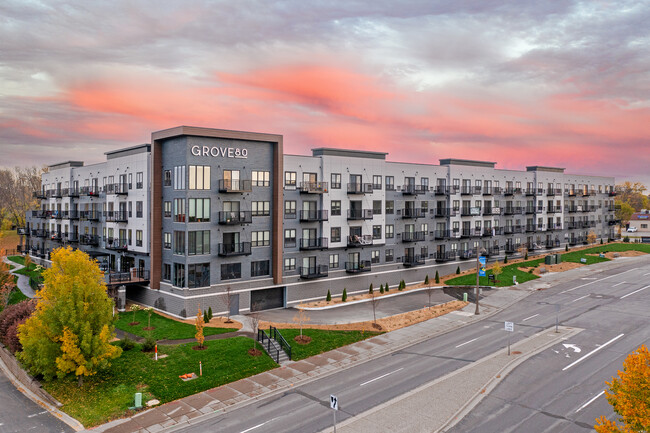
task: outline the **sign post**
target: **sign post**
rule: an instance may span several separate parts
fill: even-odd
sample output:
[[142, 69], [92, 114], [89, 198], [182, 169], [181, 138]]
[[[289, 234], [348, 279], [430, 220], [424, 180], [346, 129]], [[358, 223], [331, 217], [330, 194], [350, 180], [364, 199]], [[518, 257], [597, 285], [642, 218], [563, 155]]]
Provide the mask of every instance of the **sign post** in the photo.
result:
[[[505, 330], [512, 333], [514, 330], [514, 324], [515, 323], [506, 321], [505, 324]], [[508, 356], [510, 356], [510, 335], [512, 334], [509, 334], [508, 339]]]
[[334, 433], [336, 433], [336, 413], [339, 409], [338, 404], [338, 398], [334, 395], [330, 395], [330, 406], [332, 410], [333, 408], [334, 422]]

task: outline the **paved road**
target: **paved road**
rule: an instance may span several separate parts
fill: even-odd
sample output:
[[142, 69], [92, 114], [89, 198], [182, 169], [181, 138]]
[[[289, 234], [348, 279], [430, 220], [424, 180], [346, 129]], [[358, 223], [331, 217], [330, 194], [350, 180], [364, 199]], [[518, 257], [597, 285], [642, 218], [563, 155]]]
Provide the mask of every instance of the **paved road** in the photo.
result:
[[0, 433], [13, 433], [18, 432], [22, 433], [33, 432], [35, 433], [46, 432], [56, 433], [61, 432], [75, 432], [72, 428], [53, 416], [43, 408], [30, 400], [19, 391], [15, 387], [5, 376], [0, 370]]
[[[515, 371], [495, 396], [484, 401], [477, 410], [484, 408], [482, 421], [480, 415], [467, 417], [454, 431], [498, 432], [505, 431], [588, 431], [596, 412], [611, 416], [612, 409], [598, 400], [577, 411], [587, 401], [604, 389], [603, 380], [608, 380], [626, 355], [648, 339], [650, 331], [648, 314], [650, 303], [643, 289], [650, 266], [639, 269], [629, 266], [603, 272], [592, 272], [592, 279], [577, 279], [534, 294], [491, 318], [438, 336], [409, 348], [304, 385], [177, 431], [190, 432], [208, 431], [233, 432], [318, 432], [332, 425], [332, 414], [326, 405], [330, 394], [337, 394], [340, 402], [339, 420], [344, 420], [390, 400], [506, 346], [508, 335], [503, 329], [503, 320], [515, 321], [515, 331], [511, 337], [514, 342], [555, 324], [556, 302], [563, 305], [558, 317], [563, 325], [582, 326], [588, 330], [566, 344], [576, 344], [581, 353], [559, 344], [533, 358]], [[618, 338], [574, 366], [561, 370], [581, 358], [614, 338]], [[517, 378], [525, 378], [525, 386], [518, 385]], [[509, 411], [504, 408], [509, 401]]]

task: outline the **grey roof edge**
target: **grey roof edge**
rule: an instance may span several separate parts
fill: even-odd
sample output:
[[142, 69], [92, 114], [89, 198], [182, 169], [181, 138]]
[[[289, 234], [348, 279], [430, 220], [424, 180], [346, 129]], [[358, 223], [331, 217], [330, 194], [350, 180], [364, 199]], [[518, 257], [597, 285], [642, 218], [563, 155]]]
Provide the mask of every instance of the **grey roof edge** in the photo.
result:
[[184, 136], [193, 136], [217, 138], [267, 142], [283, 142], [283, 136], [279, 134], [264, 133], [232, 130], [182, 125], [154, 132], [152, 132], [152, 142], [158, 140], [163, 140], [175, 137]]
[[329, 156], [352, 157], [364, 158], [373, 159], [378, 159], [385, 160], [388, 153], [382, 152], [360, 150], [356, 150], [335, 148], [315, 148], [311, 150], [313, 156]]
[[150, 149], [150, 144], [148, 143], [144, 143], [142, 144], [136, 145], [118, 149], [111, 151], [110, 151], [103, 153], [107, 156], [112, 156], [119, 153], [133, 151], [142, 148], [144, 152], [145, 151], [149, 151]]
[[68, 167], [81, 167], [85, 164], [84, 163], [83, 161], [74, 161], [68, 160], [70, 161], [66, 161], [48, 165], [48, 169], [56, 169]]
[[460, 159], [450, 158], [440, 159], [440, 165], [459, 165], [479, 167], [490, 168], [495, 168], [496, 162], [483, 161], [473, 160]]
[[565, 168], [556, 167], [542, 166], [526, 166], [526, 170], [529, 171], [545, 171], [550, 172], [563, 173], [565, 172]]

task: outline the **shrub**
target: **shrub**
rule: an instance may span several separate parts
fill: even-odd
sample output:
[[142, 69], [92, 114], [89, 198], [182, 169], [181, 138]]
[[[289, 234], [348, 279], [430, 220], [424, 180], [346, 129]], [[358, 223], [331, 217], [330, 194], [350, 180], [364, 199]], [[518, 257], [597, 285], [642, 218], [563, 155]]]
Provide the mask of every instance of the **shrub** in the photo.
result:
[[531, 269], [527, 272], [531, 274], [532, 274], [534, 269]]
[[[24, 319], [28, 318], [33, 312], [36, 304], [30, 300], [26, 300], [14, 305], [8, 305], [0, 314], [0, 339], [6, 346], [10, 347], [10, 339], [14, 337], [8, 332], [13, 325], [19, 322], [24, 323]], [[15, 335], [15, 328], [14, 333]]]
[[346, 302], [347, 300], [347, 291], [345, 287], [342, 294], [342, 302]]
[[600, 244], [603, 245], [604, 243], [602, 237], [600, 240]]
[[623, 239], [623, 242], [630, 242], [630, 240], [629, 236], [626, 235]]
[[438, 271], [436, 270], [435, 278], [435, 282], [436, 284], [440, 283], [440, 280]]
[[567, 243], [565, 246], [565, 251], [568, 252], [569, 251], [569, 247]]
[[371, 283], [369, 287], [369, 294], [373, 294], [374, 290], [373, 287], [373, 283]]
[[388, 283], [385, 283], [385, 291], [388, 292], [389, 292], [389, 287]]
[[207, 310], [204, 310], [203, 315], [203, 319], [204, 323], [209, 323], [210, 320], [208, 316]]
[[504, 262], [504, 264], [507, 264], [508, 262], [508, 257], [509, 256], [505, 255]]
[[22, 325], [27, 321], [28, 317], [24, 317], [19, 320], [15, 322], [8, 328], [6, 336], [7, 344], [8, 349], [13, 353], [19, 352], [23, 349], [19, 339], [18, 334], [18, 326]]
[[208, 317], [210, 321], [213, 317], [213, 313], [211, 307], [209, 307], [208, 312]]
[[156, 340], [150, 335], [148, 335], [142, 345], [142, 351], [145, 352], [150, 352], [154, 350], [156, 344]]
[[460, 268], [458, 265], [456, 272], [456, 274], [460, 274], [461, 272], [460, 273]]
[[424, 284], [427, 285], [429, 284], [429, 278], [428, 273], [425, 277]]
[[526, 252], [524, 258], [524, 260], [528, 260], [528, 252]]
[[135, 342], [125, 335], [125, 337], [121, 340], [120, 340], [119, 344], [123, 351], [127, 351], [132, 350], [135, 346]]
[[327, 291], [326, 302], [331, 302], [331, 294], [330, 290]]
[[380, 294], [383, 294], [384, 292], [384, 286], [382, 285], [380, 285]]

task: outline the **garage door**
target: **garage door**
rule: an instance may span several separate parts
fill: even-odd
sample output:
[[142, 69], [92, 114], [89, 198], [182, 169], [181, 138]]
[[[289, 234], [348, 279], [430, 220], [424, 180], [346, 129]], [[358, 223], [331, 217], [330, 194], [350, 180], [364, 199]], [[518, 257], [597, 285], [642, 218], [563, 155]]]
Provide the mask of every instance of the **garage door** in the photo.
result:
[[251, 311], [257, 311], [278, 308], [283, 308], [285, 305], [284, 299], [285, 287], [277, 287], [275, 288], [251, 291]]

